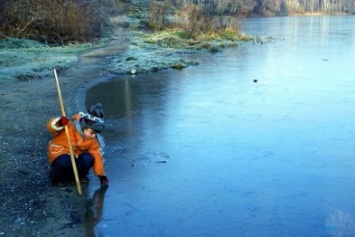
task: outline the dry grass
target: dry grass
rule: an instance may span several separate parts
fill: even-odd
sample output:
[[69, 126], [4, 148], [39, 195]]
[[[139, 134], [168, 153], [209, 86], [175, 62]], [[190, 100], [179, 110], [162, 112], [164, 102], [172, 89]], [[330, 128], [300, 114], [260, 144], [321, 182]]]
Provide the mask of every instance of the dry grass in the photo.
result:
[[168, 19], [167, 21], [169, 8], [171, 7], [169, 3], [168, 2], [152, 1], [149, 8], [148, 13], [149, 14], [148, 21], [148, 26], [152, 29], [157, 30], [161, 30], [165, 28], [169, 23]]
[[63, 45], [72, 42], [86, 42], [94, 40], [100, 36], [105, 23], [105, 10], [107, 3], [112, 1], [106, 1], [104, 6], [99, 0], [88, 1], [84, 0], [10, 0], [0, 2], [0, 38], [25, 38], [56, 45]]
[[[241, 35], [239, 28], [237, 17], [234, 15], [237, 8], [231, 1], [225, 1], [212, 1], [216, 4], [210, 4], [211, 2], [206, 3], [194, 4], [186, 2], [171, 3], [157, 1], [153, 1], [150, 6], [148, 26], [153, 30], [174, 31], [179, 32], [180, 38], [202, 40], [213, 40], [222, 36], [223, 37], [233, 40], [237, 40]], [[170, 36], [169, 39], [174, 41], [178, 40], [175, 36]]]

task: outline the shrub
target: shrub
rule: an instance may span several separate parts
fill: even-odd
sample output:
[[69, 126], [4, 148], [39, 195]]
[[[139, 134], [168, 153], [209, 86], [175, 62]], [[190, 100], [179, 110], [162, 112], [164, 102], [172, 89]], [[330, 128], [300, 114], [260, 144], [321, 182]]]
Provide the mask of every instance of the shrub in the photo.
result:
[[10, 37], [31, 39], [50, 44], [66, 44], [72, 42], [84, 42], [93, 40], [100, 36], [105, 24], [105, 14], [103, 10], [105, 6], [101, 5], [99, 0], [94, 0], [90, 1], [86, 0], [8, 0], [5, 2], [1, 0], [0, 7], [0, 38]]
[[202, 13], [199, 6], [195, 4], [190, 4], [185, 6], [184, 6], [178, 10], [176, 15], [178, 20], [176, 24], [177, 24], [178, 27], [182, 28], [188, 38], [193, 38], [200, 33], [200, 32], [205, 30], [208, 25], [207, 22], [208, 18], [205, 17]]
[[150, 5], [149, 11], [148, 22], [148, 26], [152, 29], [157, 30], [161, 30], [167, 26], [168, 25], [167, 14], [168, 16], [168, 11], [170, 7], [170, 5], [168, 2], [152, 1]]

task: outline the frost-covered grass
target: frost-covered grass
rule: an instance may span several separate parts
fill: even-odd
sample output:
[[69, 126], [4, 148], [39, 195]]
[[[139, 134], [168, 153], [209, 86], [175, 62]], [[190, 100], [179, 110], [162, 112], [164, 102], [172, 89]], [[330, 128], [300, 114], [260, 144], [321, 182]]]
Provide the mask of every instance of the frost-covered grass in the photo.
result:
[[50, 47], [44, 44], [39, 43], [35, 41], [23, 39], [16, 39], [12, 38], [0, 41], [0, 82], [7, 80], [29, 80], [38, 79], [51, 74], [53, 69], [55, 68], [59, 70], [66, 68], [76, 63], [80, 54], [94, 46], [91, 44], [72, 45], [63, 47]]
[[120, 55], [116, 56], [112, 62], [111, 67], [111, 72], [119, 74], [131, 73], [133, 74], [138, 73], [142, 73], [155, 72], [164, 69], [172, 68], [177, 69], [181, 69], [191, 65], [196, 65], [198, 64], [197, 60], [189, 58], [189, 53], [192, 52], [185, 51], [177, 52], [177, 50], [172, 50], [162, 49], [157, 47], [154, 51], [154, 48], [144, 49], [137, 47], [131, 46], [130, 50]]
[[157, 45], [148, 43], [143, 40], [144, 34], [136, 32], [130, 36], [132, 43], [127, 51], [121, 54], [114, 57], [110, 66], [111, 72], [119, 74], [132, 73], [143, 73], [154, 72], [158, 71], [162, 69], [172, 68], [177, 69], [181, 69], [191, 65], [196, 65], [198, 64], [197, 60], [189, 56], [194, 52], [188, 49], [165, 48]]
[[270, 42], [276, 40], [271, 37], [255, 37], [244, 35], [236, 39], [234, 35], [221, 35], [213, 37], [213, 38], [203, 35], [199, 38], [192, 39], [184, 36], [184, 34], [177, 30], [171, 30], [152, 32], [149, 33], [131, 29], [128, 34], [131, 41], [131, 44], [128, 50], [121, 54], [114, 57], [110, 66], [111, 72], [119, 74], [124, 73], [142, 73], [155, 72], [162, 69], [174, 68], [175, 69], [181, 69], [193, 65], [198, 65], [200, 62], [191, 55], [202, 50], [212, 53], [218, 53], [222, 48], [233, 47], [246, 42], [261, 43]]
[[[272, 41], [272, 38], [260, 38], [245, 36], [247, 38], [237, 40], [229, 35], [223, 37], [195, 39], [187, 38], [179, 31], [170, 31], [150, 33], [144, 33], [138, 30], [130, 29], [125, 32], [130, 40], [130, 44], [129, 49], [118, 52], [114, 56], [111, 63], [107, 69], [114, 73], [120, 74], [131, 73], [140, 73], [155, 72], [160, 70], [169, 68], [180, 69], [193, 65], [199, 64], [197, 60], [191, 54], [201, 50], [206, 50], [212, 53], [216, 53], [225, 47], [234, 47], [245, 41], [260, 43]], [[99, 48], [105, 48], [105, 44], [109, 42], [110, 38], [102, 39], [98, 44], [84, 44], [70, 45], [62, 47], [53, 47], [30, 40], [12, 38], [0, 41], [0, 83], [4, 81], [15, 80], [25, 81], [37, 79], [52, 75], [53, 69], [61, 70], [69, 67], [76, 63], [82, 53]]]

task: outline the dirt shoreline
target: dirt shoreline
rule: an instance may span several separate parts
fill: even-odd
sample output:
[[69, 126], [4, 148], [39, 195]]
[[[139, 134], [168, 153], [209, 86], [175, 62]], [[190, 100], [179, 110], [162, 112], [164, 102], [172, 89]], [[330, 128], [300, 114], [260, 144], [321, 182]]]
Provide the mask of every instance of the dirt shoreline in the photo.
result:
[[[0, 145], [0, 194], [1, 198], [0, 213], [0, 236], [91, 236], [91, 230], [85, 226], [85, 218], [87, 203], [90, 198], [88, 187], [83, 185], [83, 195], [78, 197], [75, 185], [63, 188], [53, 188], [48, 179], [48, 173], [50, 169], [46, 155], [46, 146], [51, 137], [46, 129], [46, 123], [51, 116], [60, 115], [60, 111], [54, 78], [49, 76], [38, 80], [24, 81], [5, 81], [0, 84], [0, 101], [2, 112], [0, 116]], [[106, 56], [112, 54], [112, 46], [96, 51], [92, 51], [90, 57], [84, 55], [80, 56], [79, 62], [65, 70], [57, 70], [67, 116], [84, 109], [85, 90], [89, 87], [112, 76], [107, 66], [111, 59]], [[128, 49], [129, 39], [121, 40], [115, 50], [116, 55]], [[90, 185], [99, 187], [99, 181], [93, 178]]]

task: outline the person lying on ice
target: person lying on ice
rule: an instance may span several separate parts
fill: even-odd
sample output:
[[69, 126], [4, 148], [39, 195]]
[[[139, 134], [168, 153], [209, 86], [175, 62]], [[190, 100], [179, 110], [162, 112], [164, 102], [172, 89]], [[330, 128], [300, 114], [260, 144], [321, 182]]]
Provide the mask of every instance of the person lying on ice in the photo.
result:
[[53, 186], [64, 186], [70, 182], [75, 181], [75, 178], [71, 161], [70, 152], [64, 126], [68, 126], [69, 134], [77, 168], [79, 179], [81, 183], [88, 183], [89, 181], [87, 176], [90, 169], [92, 166], [95, 175], [99, 177], [101, 185], [108, 185], [109, 182], [104, 170], [103, 159], [100, 144], [96, 136], [99, 133], [103, 131], [105, 127], [103, 117], [102, 105], [99, 103], [90, 108], [87, 113], [80, 112], [74, 115], [70, 121], [65, 117], [54, 117], [49, 120], [47, 124], [48, 131], [53, 135], [53, 139], [49, 142], [47, 150], [49, 162], [50, 162], [51, 166], [50, 178]]

